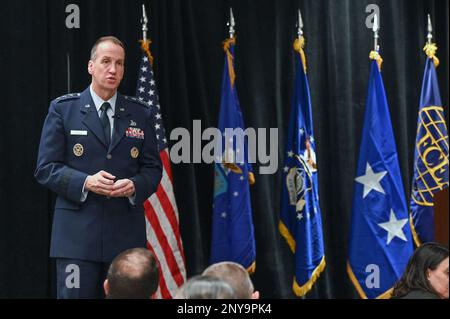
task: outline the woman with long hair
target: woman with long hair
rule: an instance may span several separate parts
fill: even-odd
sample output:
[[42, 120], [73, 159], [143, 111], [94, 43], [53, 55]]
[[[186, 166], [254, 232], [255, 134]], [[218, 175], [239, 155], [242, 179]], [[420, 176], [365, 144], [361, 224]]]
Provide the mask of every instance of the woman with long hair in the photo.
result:
[[448, 247], [437, 243], [426, 243], [416, 249], [409, 262], [403, 275], [394, 287], [392, 298], [405, 299], [449, 299], [449, 252]]

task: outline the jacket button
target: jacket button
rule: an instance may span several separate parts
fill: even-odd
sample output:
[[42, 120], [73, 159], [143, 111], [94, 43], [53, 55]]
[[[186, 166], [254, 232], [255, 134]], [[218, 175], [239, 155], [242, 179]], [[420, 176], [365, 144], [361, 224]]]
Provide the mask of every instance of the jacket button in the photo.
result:
[[112, 158], [112, 155], [111, 154], [107, 154], [106, 158], [108, 159], [108, 160]]

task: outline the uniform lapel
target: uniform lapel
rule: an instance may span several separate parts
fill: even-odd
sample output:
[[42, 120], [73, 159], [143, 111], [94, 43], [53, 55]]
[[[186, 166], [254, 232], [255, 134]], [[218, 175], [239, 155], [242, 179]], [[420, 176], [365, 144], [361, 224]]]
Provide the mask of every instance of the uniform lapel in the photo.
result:
[[125, 135], [125, 131], [129, 123], [129, 118], [130, 114], [127, 108], [124, 97], [118, 92], [117, 99], [115, 108], [114, 125], [114, 130], [111, 145], [109, 151], [111, 153]]
[[105, 147], [107, 146], [101, 123], [94, 103], [90, 94], [89, 87], [82, 93], [80, 100], [81, 102], [80, 109], [82, 122], [86, 125]]

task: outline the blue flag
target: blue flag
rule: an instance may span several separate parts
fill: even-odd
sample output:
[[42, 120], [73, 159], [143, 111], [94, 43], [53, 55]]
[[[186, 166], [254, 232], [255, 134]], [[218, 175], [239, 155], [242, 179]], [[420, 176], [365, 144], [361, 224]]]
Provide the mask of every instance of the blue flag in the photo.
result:
[[412, 192], [411, 196], [410, 207], [413, 224], [413, 234], [417, 247], [426, 242], [434, 241], [434, 219], [433, 198], [435, 193], [448, 187], [449, 185], [449, 151], [448, 136], [444, 113], [440, 96], [438, 82], [435, 67], [432, 58], [427, 58], [420, 101], [414, 162], [414, 175], [412, 183]]
[[373, 61], [371, 67], [360, 151], [354, 186], [354, 191], [349, 249], [348, 273], [361, 298], [386, 298], [390, 296], [391, 289], [403, 272], [413, 251], [413, 244], [405, 195], [389, 111], [382, 78], [377, 61]]
[[[234, 82], [234, 68], [233, 63], [235, 38], [224, 41], [224, 49], [226, 53], [223, 75], [219, 121], [219, 129], [222, 134], [221, 141], [222, 156], [223, 160], [215, 164], [215, 174], [214, 197], [212, 224], [211, 264], [223, 261], [232, 261], [240, 264], [250, 272], [254, 272], [256, 254], [249, 185], [254, 182], [251, 166], [248, 161], [248, 150], [242, 134], [236, 134], [231, 140], [226, 138], [226, 128], [238, 131], [245, 128]], [[237, 162], [238, 154], [243, 154], [243, 160]]]
[[286, 240], [295, 256], [295, 276], [293, 282], [293, 290], [297, 296], [304, 296], [311, 288], [325, 267], [325, 261], [322, 228], [321, 210], [319, 204], [317, 166], [316, 162], [315, 147], [309, 86], [306, 73], [304, 52], [299, 42], [303, 42], [303, 38], [293, 43], [296, 49], [295, 60], [295, 81], [286, 148], [286, 157], [283, 169], [282, 198], [279, 227], [280, 232]]

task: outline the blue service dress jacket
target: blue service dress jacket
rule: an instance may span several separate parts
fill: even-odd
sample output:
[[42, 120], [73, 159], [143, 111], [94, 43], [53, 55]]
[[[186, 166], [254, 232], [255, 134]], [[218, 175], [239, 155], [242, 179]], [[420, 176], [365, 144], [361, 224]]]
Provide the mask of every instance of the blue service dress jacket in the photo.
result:
[[[162, 169], [154, 127], [153, 115], [148, 105], [133, 98], [118, 94], [115, 109], [113, 132], [110, 145], [106, 145], [104, 134], [100, 119], [88, 88], [83, 93], [67, 95], [52, 101], [43, 127], [35, 175], [36, 180], [57, 194], [54, 212], [50, 252], [50, 257], [78, 259], [99, 262], [109, 262], [126, 249], [146, 246], [146, 228], [143, 202], [155, 192], [160, 181]], [[82, 202], [82, 191], [87, 176], [95, 174], [102, 170], [110, 173], [118, 179], [128, 178], [133, 181], [136, 189], [134, 204], [126, 197], [110, 198], [90, 192]]]

